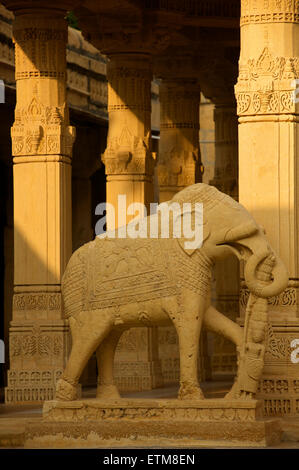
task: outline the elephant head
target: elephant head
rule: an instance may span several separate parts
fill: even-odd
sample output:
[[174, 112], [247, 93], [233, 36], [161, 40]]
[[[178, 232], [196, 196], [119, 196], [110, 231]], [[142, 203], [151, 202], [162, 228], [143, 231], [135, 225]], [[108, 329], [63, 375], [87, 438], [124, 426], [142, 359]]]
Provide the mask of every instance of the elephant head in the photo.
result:
[[[214, 187], [200, 183], [188, 187], [174, 196], [171, 202], [177, 202], [181, 204], [187, 202], [191, 203], [191, 211], [196, 211], [196, 203], [203, 203], [203, 242], [200, 250], [212, 260], [227, 256], [232, 252], [240, 259], [246, 260], [244, 272], [246, 284], [251, 292], [259, 297], [266, 298], [277, 295], [287, 287], [288, 281], [288, 273], [283, 263], [275, 254], [268, 242], [263, 228], [257, 224], [253, 218], [243, 206], [230, 197], [219, 191]], [[272, 272], [273, 281], [269, 284], [259, 279], [257, 275], [258, 269], [269, 257], [274, 265]], [[189, 250], [184, 248], [186, 239], [182, 238], [177, 241], [190, 257], [197, 248]], [[193, 217], [193, 223], [197, 219]]]

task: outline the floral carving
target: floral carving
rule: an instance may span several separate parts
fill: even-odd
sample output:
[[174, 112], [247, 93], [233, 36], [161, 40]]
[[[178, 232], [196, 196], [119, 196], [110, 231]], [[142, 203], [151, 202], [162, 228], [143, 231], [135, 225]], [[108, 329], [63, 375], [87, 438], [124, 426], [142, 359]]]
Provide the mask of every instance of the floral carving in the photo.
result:
[[258, 59], [250, 59], [245, 63], [240, 64], [238, 84], [237, 82], [235, 89], [239, 115], [249, 114], [290, 113], [295, 112], [295, 104], [292, 98], [294, 89], [292, 82], [299, 77], [299, 57], [275, 57], [267, 46], [265, 47]]
[[[297, 292], [296, 288], [290, 287], [289, 287], [278, 296], [268, 298], [268, 304], [274, 306], [292, 306], [296, 305], [297, 301]], [[240, 305], [243, 310], [246, 308], [247, 303], [249, 296], [249, 291], [248, 289], [243, 287], [241, 290], [240, 295]]]
[[24, 356], [28, 356], [32, 357], [35, 356], [46, 357], [52, 354], [57, 356], [61, 354], [63, 343], [61, 335], [54, 335], [49, 333], [45, 333], [38, 327], [34, 327], [31, 333], [21, 334], [13, 334], [11, 337], [11, 357]]
[[37, 95], [34, 95], [28, 107], [17, 107], [15, 111], [15, 121], [11, 131], [13, 147], [13, 154], [16, 156], [25, 155], [48, 154], [62, 154], [69, 155], [75, 135], [75, 131], [73, 127], [67, 125], [67, 116], [65, 106], [58, 107], [56, 106], [46, 106], [38, 99]]
[[271, 358], [284, 359], [290, 360], [292, 349], [290, 344], [294, 336], [284, 335], [279, 335], [274, 333], [272, 326], [268, 323], [267, 345], [266, 350], [266, 358], [271, 359]]
[[22, 310], [59, 310], [61, 307], [61, 294], [48, 294], [50, 293], [32, 294], [23, 293], [21, 294], [14, 294], [13, 305], [15, 311]]

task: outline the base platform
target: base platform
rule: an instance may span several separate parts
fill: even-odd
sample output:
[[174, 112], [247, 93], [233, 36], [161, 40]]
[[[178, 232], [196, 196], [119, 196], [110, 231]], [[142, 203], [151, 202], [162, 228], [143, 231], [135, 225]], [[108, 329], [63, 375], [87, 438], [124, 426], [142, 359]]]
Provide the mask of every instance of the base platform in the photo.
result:
[[42, 421], [27, 423], [25, 434], [25, 448], [60, 448], [139, 447], [216, 447], [263, 447], [277, 445], [281, 439], [281, 431], [279, 421], [275, 420], [262, 420], [261, 402], [254, 400], [241, 400], [229, 401], [221, 399], [208, 399], [196, 401], [184, 401], [176, 399], [130, 399], [108, 400], [85, 399], [71, 402], [49, 401], [44, 404]]

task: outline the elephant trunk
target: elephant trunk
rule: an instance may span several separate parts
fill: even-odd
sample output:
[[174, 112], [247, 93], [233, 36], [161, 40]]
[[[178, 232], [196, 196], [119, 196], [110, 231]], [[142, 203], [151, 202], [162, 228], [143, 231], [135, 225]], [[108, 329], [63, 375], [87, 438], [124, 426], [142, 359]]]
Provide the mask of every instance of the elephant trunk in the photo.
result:
[[[259, 297], [263, 298], [267, 298], [278, 295], [280, 293], [287, 287], [288, 283], [288, 274], [284, 265], [281, 260], [275, 257], [273, 258], [274, 254], [269, 254], [269, 251], [251, 255], [246, 264], [244, 272], [245, 276], [245, 280], [247, 285], [250, 292]], [[271, 257], [271, 262], [275, 264], [272, 271], [273, 280], [270, 284], [267, 282], [258, 280], [256, 272], [259, 264], [265, 262], [270, 255]]]

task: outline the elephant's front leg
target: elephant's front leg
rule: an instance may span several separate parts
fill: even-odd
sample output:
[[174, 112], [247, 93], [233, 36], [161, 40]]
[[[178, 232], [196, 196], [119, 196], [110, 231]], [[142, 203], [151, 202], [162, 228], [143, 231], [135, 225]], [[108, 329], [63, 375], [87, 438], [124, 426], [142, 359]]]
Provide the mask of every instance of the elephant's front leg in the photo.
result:
[[178, 334], [179, 341], [180, 359], [180, 386], [178, 398], [183, 399], [204, 399], [204, 396], [199, 386], [198, 377], [198, 356], [199, 342], [203, 316], [204, 312], [204, 305], [202, 305], [197, 295], [189, 292], [183, 296], [183, 301], [177, 318], [172, 317]]
[[86, 312], [86, 311], [79, 314], [77, 318], [70, 318], [69, 322], [72, 338], [72, 349], [66, 367], [62, 376], [58, 381], [56, 387], [56, 400], [75, 400], [77, 397], [77, 386], [83, 370], [92, 354], [110, 331], [112, 326], [112, 321], [109, 316], [97, 311]]

